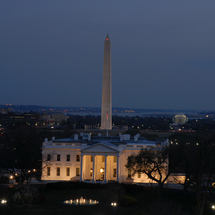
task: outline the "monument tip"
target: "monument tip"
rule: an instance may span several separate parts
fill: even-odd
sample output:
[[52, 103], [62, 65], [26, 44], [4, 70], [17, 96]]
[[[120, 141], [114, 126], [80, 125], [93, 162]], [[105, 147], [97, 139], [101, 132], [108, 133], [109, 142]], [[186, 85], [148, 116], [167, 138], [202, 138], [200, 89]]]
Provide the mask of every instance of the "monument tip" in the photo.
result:
[[105, 40], [110, 40], [109, 37], [108, 33]]

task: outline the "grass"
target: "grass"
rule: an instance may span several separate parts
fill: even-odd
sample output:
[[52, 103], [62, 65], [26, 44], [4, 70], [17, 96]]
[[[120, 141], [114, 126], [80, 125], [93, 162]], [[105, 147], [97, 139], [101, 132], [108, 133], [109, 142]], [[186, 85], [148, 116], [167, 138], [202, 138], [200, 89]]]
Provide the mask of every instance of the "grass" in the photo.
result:
[[[36, 204], [29, 208], [21, 206], [14, 205], [12, 201], [12, 197], [14, 193], [14, 188], [4, 187], [0, 187], [0, 199], [5, 198], [8, 202], [5, 211], [5, 215], [62, 215], [66, 214], [79, 215], [109, 215], [113, 214], [122, 215], [120, 214], [127, 215], [154, 215], [156, 210], [151, 210], [161, 207], [159, 211], [161, 215], [162, 207], [162, 205], [165, 205], [176, 210], [176, 208], [183, 208], [188, 213], [182, 213], [181, 215], [187, 214], [192, 215], [192, 209], [195, 205], [195, 196], [193, 193], [189, 194], [186, 198], [183, 197], [183, 193], [181, 191], [173, 190], [168, 190], [164, 192], [163, 196], [159, 196], [156, 189], [150, 188], [142, 188], [142, 190], [134, 189], [128, 189], [122, 194], [134, 197], [138, 203], [137, 205], [112, 207], [110, 204], [111, 200], [110, 197], [114, 195], [111, 194], [112, 190], [108, 191], [104, 189], [83, 189], [61, 190], [56, 190], [48, 189], [44, 187], [39, 187], [40, 193], [45, 197], [43, 202], [39, 204]], [[62, 201], [79, 198], [82, 196], [87, 199], [94, 199], [99, 201], [99, 205], [87, 205], [83, 206], [69, 205], [64, 205]], [[213, 214], [213, 211], [207, 210], [206, 214], [208, 215]], [[0, 214], [4, 214], [2, 208], [0, 208]]]
[[[29, 215], [54, 215], [73, 214], [82, 215], [86, 214], [89, 215], [93, 214], [97, 215], [116, 214], [125, 214], [130, 213], [134, 210], [135, 206], [128, 208], [114, 208], [108, 203], [110, 203], [107, 198], [105, 190], [87, 189], [63, 190], [50, 190], [43, 188], [39, 189], [41, 194], [44, 195], [45, 199], [43, 203], [34, 205], [30, 208], [18, 206], [12, 203], [12, 197], [14, 193], [14, 188], [8, 188], [4, 187], [6, 188], [1, 188], [0, 197], [7, 199], [8, 203], [5, 209], [5, 214], [8, 215], [24, 215], [22, 214]], [[84, 206], [68, 205], [64, 205], [63, 202], [64, 200], [80, 198], [82, 196], [88, 199], [95, 199], [99, 201], [99, 205], [88, 205]], [[0, 208], [0, 214], [2, 214], [2, 208]], [[140, 212], [136, 214], [141, 214]]]

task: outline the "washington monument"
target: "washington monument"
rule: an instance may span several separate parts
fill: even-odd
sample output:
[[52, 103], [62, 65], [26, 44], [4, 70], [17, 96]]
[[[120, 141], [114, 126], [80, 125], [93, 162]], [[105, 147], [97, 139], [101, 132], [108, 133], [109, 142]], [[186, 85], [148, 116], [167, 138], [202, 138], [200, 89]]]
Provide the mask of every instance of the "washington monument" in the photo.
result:
[[104, 53], [103, 72], [103, 79], [102, 96], [102, 100], [101, 119], [101, 129], [110, 130], [112, 130], [112, 102], [111, 83], [111, 43], [109, 37], [108, 33], [104, 42]]

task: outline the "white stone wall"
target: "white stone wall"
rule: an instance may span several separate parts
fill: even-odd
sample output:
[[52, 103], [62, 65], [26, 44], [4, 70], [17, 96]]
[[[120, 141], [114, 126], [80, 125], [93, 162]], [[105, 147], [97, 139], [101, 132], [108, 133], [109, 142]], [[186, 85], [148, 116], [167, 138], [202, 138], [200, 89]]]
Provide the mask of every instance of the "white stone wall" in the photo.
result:
[[[90, 174], [90, 170], [93, 169], [93, 163], [91, 160], [91, 155], [95, 155], [95, 180], [102, 180], [102, 173], [100, 172], [100, 168], [105, 169], [105, 159], [102, 160], [102, 156], [107, 156], [107, 180], [115, 180], [118, 178], [113, 176], [114, 172], [114, 169], [117, 169], [117, 162], [114, 162], [114, 156], [119, 154], [119, 182], [132, 182], [128, 178], [128, 170], [125, 166], [127, 162], [128, 156], [134, 153], [137, 154], [142, 147], [148, 147], [149, 145], [142, 146], [134, 143], [129, 143], [129, 145], [121, 145], [112, 149], [109, 147], [102, 144], [88, 145], [90, 146], [71, 143], [64, 143], [48, 141], [45, 141], [43, 147], [43, 154], [44, 160], [47, 158], [47, 154], [53, 155], [50, 161], [44, 161], [43, 163], [44, 170], [42, 174], [42, 180], [65, 181], [70, 180], [73, 178], [80, 179], [76, 175], [76, 167], [81, 171], [81, 157], [79, 162], [75, 160], [77, 155], [85, 154], [83, 157], [83, 167], [82, 175], [84, 180], [92, 180], [94, 173]], [[140, 177], [136, 173], [132, 178], [134, 183], [156, 183], [148, 178], [145, 174], [141, 174]], [[50, 176], [47, 176], [47, 166], [51, 167], [50, 168]], [[71, 175], [67, 176], [66, 168], [70, 168], [70, 174]], [[57, 176], [57, 167], [60, 167], [60, 176]], [[60, 161], [57, 161], [57, 154], [61, 155]], [[70, 161], [67, 161], [67, 157], [68, 153], [70, 156]]]
[[[58, 180], [56, 181], [63, 180], [70, 180], [71, 178], [76, 176], [76, 167], [79, 167], [80, 169], [80, 162], [77, 162], [76, 159], [76, 155], [80, 155], [80, 149], [64, 149], [66, 150], [58, 149], [53, 150], [51, 149], [44, 149], [43, 152], [43, 157], [48, 154], [54, 155], [50, 164], [49, 166], [48, 163], [50, 162], [45, 162], [43, 163], [43, 167], [45, 167], [42, 173], [42, 180]], [[66, 176], [66, 168], [69, 167], [70, 169], [70, 176]], [[50, 168], [50, 176], [47, 176], [47, 164]], [[57, 167], [60, 167], [60, 176], [57, 176]], [[62, 156], [61, 157], [60, 161], [57, 161], [57, 154], [59, 154]], [[67, 161], [67, 157], [68, 153], [70, 156], [70, 161]]]

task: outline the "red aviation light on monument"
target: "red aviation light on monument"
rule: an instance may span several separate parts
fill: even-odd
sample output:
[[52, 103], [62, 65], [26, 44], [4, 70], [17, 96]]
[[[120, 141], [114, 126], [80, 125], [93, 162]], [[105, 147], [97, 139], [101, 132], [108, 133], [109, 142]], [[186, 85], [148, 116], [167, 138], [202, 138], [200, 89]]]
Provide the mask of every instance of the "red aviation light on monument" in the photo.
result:
[[108, 33], [105, 40], [108, 41], [110, 40], [109, 37]]

